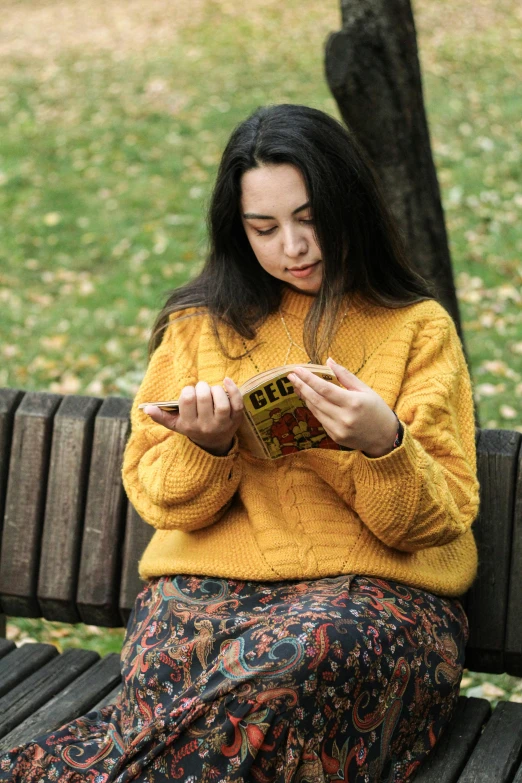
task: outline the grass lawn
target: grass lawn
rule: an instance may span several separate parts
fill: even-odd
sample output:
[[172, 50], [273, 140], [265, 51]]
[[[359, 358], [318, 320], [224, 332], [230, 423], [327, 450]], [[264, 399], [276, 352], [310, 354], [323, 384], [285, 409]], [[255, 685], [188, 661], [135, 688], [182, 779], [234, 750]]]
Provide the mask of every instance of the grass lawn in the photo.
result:
[[[339, 116], [323, 77], [323, 42], [329, 32], [340, 28], [339, 0], [286, 0], [254, 0], [246, 6], [227, 0], [112, 0], [109, 14], [105, 1], [4, 0], [0, 25], [5, 43], [0, 58], [0, 208], [5, 218], [0, 229], [0, 385], [53, 392], [133, 396], [145, 370], [148, 330], [168, 291], [199, 271], [206, 249], [204, 213], [221, 150], [234, 125], [260, 103], [303, 102]], [[522, 100], [518, 77], [522, 63], [522, 13], [516, 1], [416, 0], [414, 4], [432, 145], [440, 181], [481, 426], [522, 429], [522, 190], [520, 179], [522, 136]], [[9, 624], [12, 637], [47, 638], [63, 647], [73, 643], [103, 650], [120, 649], [121, 632], [21, 620]]]

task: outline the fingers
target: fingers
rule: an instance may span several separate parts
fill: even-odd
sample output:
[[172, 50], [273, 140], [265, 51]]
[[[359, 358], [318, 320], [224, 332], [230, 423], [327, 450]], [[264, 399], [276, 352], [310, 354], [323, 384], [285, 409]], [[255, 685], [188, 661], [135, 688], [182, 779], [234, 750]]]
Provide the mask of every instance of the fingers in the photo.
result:
[[324, 380], [308, 370], [302, 368], [298, 368], [288, 375], [288, 377], [295, 389], [301, 397], [314, 406], [319, 407], [326, 401], [331, 404], [339, 406], [346, 404], [346, 390], [341, 388], [329, 381]]
[[210, 388], [213, 405], [213, 417], [219, 422], [224, 422], [231, 418], [231, 407], [228, 395], [222, 386], [212, 386]]
[[212, 391], [208, 383], [200, 381], [196, 383], [195, 389], [197, 413], [198, 420], [205, 422], [210, 422], [214, 416], [214, 408]]
[[369, 388], [352, 373], [344, 367], [336, 362], [330, 357], [326, 361], [327, 366], [333, 371], [337, 378], [344, 387], [349, 390], [363, 391]]
[[244, 407], [242, 396], [236, 384], [229, 378], [224, 378], [224, 389], [221, 385], [209, 386], [207, 382], [200, 381], [195, 386], [187, 386], [182, 389], [179, 398], [179, 413], [172, 414], [162, 410], [156, 406], [148, 406], [144, 411], [156, 422], [176, 431], [176, 423], [180, 420], [180, 431], [201, 425], [212, 428], [213, 424], [224, 425], [231, 421], [236, 421], [241, 417]]
[[241, 417], [244, 408], [243, 398], [239, 389], [232, 379], [225, 377], [224, 382], [231, 410], [231, 416], [234, 418]]
[[183, 420], [188, 423], [192, 423], [196, 421], [198, 413], [196, 394], [196, 389], [192, 386], [187, 386], [182, 389], [179, 398], [179, 413]]

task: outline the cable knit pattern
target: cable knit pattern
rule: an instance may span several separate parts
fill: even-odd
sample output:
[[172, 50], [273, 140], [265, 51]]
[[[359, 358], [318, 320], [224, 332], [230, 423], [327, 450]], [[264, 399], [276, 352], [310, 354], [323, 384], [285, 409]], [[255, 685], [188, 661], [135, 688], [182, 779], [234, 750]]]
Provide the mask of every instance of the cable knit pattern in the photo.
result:
[[[347, 573], [372, 575], [399, 581], [444, 595], [459, 595], [466, 591], [476, 574], [477, 555], [471, 527], [478, 510], [473, 408], [470, 379], [454, 323], [439, 303], [428, 301], [397, 309], [380, 308], [359, 300], [351, 306], [331, 346], [330, 354], [381, 395], [405, 425], [403, 445], [382, 458], [372, 459], [359, 452], [341, 452], [313, 449], [269, 462], [242, 452], [236, 440], [227, 456], [214, 457], [185, 438], [156, 424], [137, 407], [141, 402], [178, 397], [182, 387], [201, 379], [217, 385], [227, 374], [240, 384], [256, 373], [283, 363], [289, 342], [278, 314], [271, 315], [248, 346], [252, 355], [238, 359], [223, 357], [204, 312], [192, 310], [172, 316], [162, 343], [153, 356], [132, 408], [132, 431], [124, 456], [123, 479], [128, 497], [144, 520], [158, 529], [141, 560], [140, 573], [143, 578], [179, 573], [247, 579], [311, 579]], [[285, 320], [295, 342], [303, 345], [302, 326], [312, 298], [287, 289], [282, 304]], [[223, 339], [232, 357], [245, 353], [245, 346], [235, 334], [223, 329]], [[293, 347], [289, 362], [307, 361], [301, 350]]]

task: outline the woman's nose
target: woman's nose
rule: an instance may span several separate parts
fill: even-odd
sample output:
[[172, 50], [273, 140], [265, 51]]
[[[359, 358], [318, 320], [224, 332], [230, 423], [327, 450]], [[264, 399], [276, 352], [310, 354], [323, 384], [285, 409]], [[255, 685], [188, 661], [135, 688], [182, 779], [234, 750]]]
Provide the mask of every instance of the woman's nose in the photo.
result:
[[295, 258], [307, 252], [308, 246], [306, 239], [302, 232], [295, 228], [291, 228], [284, 232], [283, 240], [284, 242], [284, 251], [285, 255], [291, 258]]

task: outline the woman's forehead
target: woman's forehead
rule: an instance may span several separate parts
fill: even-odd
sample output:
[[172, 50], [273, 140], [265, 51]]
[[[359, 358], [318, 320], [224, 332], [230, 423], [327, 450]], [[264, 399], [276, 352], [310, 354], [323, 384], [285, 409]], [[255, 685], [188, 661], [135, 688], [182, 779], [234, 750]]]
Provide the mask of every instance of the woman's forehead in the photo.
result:
[[291, 212], [305, 203], [308, 199], [305, 182], [302, 174], [298, 168], [289, 164], [264, 165], [248, 170], [243, 176], [241, 182], [241, 205], [243, 213], [250, 213], [263, 214], [267, 216], [272, 215], [271, 209], [287, 210]]

